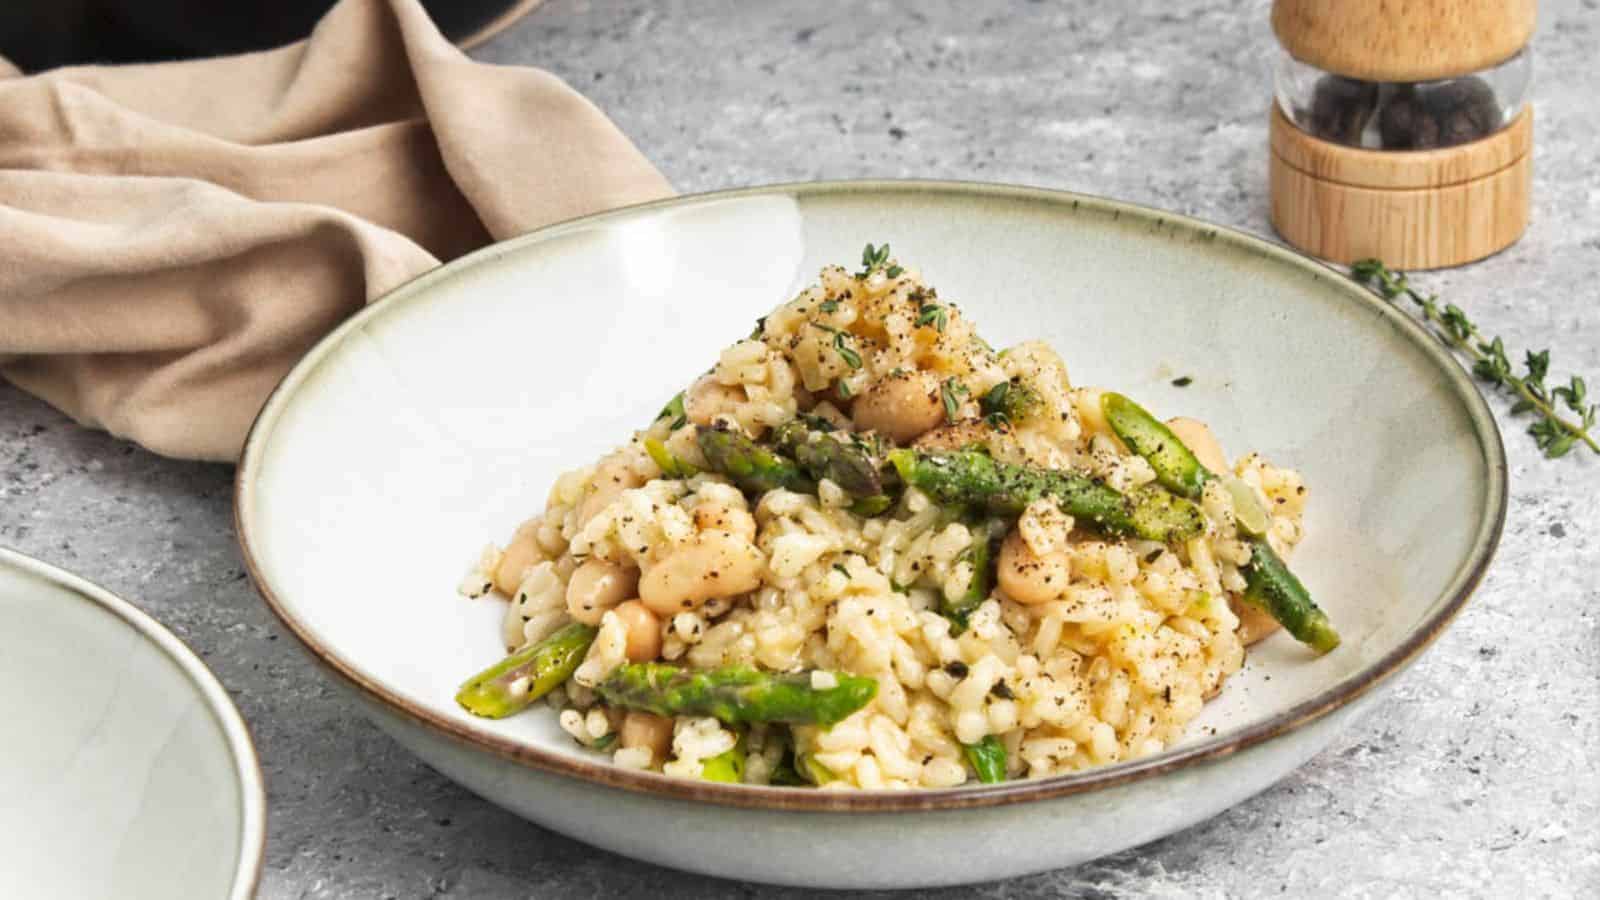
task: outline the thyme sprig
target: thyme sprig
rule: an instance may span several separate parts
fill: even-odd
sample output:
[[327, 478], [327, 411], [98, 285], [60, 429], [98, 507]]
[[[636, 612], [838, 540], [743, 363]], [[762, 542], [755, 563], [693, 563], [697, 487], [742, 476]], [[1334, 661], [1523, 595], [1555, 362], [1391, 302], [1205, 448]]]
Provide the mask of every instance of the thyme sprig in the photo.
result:
[[864, 279], [871, 275], [874, 269], [886, 266], [889, 261], [890, 246], [886, 243], [880, 247], [876, 247], [869, 242], [864, 248], [861, 261], [863, 269], [854, 276], [858, 279]]
[[1527, 430], [1540, 450], [1550, 459], [1564, 456], [1580, 443], [1600, 455], [1600, 442], [1594, 433], [1600, 407], [1590, 403], [1584, 378], [1572, 374], [1568, 383], [1551, 388], [1546, 385], [1550, 364], [1549, 349], [1525, 352], [1522, 374], [1517, 374], [1501, 338], [1487, 339], [1461, 308], [1451, 303], [1440, 303], [1437, 294], [1424, 295], [1410, 285], [1404, 273], [1389, 270], [1379, 259], [1365, 259], [1352, 265], [1351, 278], [1391, 301], [1404, 296], [1420, 308], [1420, 315], [1442, 341], [1471, 361], [1471, 372], [1481, 381], [1516, 394], [1519, 398], [1510, 410], [1513, 416], [1533, 412], [1538, 417]]
[[956, 422], [963, 397], [969, 396], [970, 389], [957, 378], [953, 376], [944, 380], [941, 385], [941, 396], [946, 415], [946, 420], [952, 423]]

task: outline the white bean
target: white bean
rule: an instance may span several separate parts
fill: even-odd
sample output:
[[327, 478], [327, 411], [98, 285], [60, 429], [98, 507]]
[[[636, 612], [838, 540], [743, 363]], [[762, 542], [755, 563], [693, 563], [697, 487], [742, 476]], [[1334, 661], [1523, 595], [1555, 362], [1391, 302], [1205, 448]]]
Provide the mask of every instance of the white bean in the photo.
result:
[[852, 410], [853, 420], [859, 429], [875, 431], [899, 444], [907, 444], [944, 422], [945, 414], [938, 376], [928, 372], [915, 371], [892, 374], [878, 381], [858, 398]]
[[579, 513], [579, 523], [586, 523], [609, 505], [626, 490], [644, 485], [644, 479], [632, 468], [630, 460], [625, 456], [614, 454], [601, 462], [594, 472], [588, 492], [584, 498]]
[[1006, 595], [1020, 604], [1031, 605], [1046, 603], [1059, 598], [1068, 586], [1071, 574], [1071, 558], [1066, 552], [1056, 551], [1042, 555], [1035, 554], [1022, 537], [1020, 531], [1013, 529], [1003, 542], [997, 564], [997, 582]]
[[639, 711], [628, 711], [619, 730], [619, 742], [623, 748], [641, 748], [649, 751], [653, 761], [659, 763], [665, 759], [672, 740], [674, 724], [673, 719]]
[[589, 559], [580, 565], [573, 573], [567, 585], [565, 597], [568, 611], [572, 618], [587, 625], [598, 625], [604, 613], [635, 593], [639, 576], [638, 570], [598, 559]]
[[1255, 605], [1231, 598], [1228, 604], [1239, 620], [1236, 632], [1241, 643], [1248, 647], [1260, 641], [1278, 630], [1281, 626], [1270, 614]]
[[1167, 420], [1166, 425], [1174, 434], [1197, 458], [1202, 465], [1216, 473], [1230, 472], [1226, 456], [1219, 442], [1206, 424], [1195, 419], [1184, 417], [1178, 417]]
[[494, 586], [506, 596], [513, 596], [526, 575], [529, 568], [544, 557], [537, 541], [537, 534], [542, 522], [542, 518], [536, 517], [521, 524], [503, 552], [493, 575]]
[[663, 616], [697, 608], [712, 598], [728, 597], [754, 590], [759, 584], [765, 560], [758, 549], [744, 538], [722, 531], [704, 531], [696, 534], [646, 572], [639, 585], [640, 600], [652, 611]]
[[639, 662], [651, 661], [659, 656], [663, 644], [660, 619], [638, 600], [629, 600], [616, 607], [615, 612], [627, 631], [626, 654], [630, 661]]
[[703, 502], [695, 507], [693, 517], [696, 528], [701, 531], [721, 531], [741, 537], [747, 541], [754, 541], [757, 529], [756, 522], [748, 511], [718, 502]]
[[696, 425], [709, 426], [718, 415], [731, 415], [745, 398], [742, 388], [721, 384], [713, 374], [706, 374], [696, 381], [685, 394], [684, 404], [686, 417]]

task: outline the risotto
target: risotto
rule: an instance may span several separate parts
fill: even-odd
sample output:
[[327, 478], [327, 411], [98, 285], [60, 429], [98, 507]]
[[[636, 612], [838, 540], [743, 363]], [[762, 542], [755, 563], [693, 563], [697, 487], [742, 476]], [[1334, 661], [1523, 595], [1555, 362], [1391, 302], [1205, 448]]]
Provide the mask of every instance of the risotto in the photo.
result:
[[498, 718], [546, 702], [574, 740], [624, 766], [692, 779], [838, 789], [934, 788], [1054, 775], [1146, 756], [1173, 744], [1243, 662], [1247, 646], [1281, 626], [1316, 653], [1333, 649], [1338, 636], [1284, 561], [1300, 541], [1307, 490], [1298, 475], [1251, 452], [1231, 462], [1204, 424], [1191, 419], [1158, 420], [1122, 394], [1073, 384], [1062, 358], [1040, 341], [994, 350], [963, 314], [884, 247], [867, 246], [859, 270], [826, 267], [815, 284], [771, 312], [621, 448], [555, 480], [543, 510], [522, 524], [504, 547], [489, 546], [461, 588], [468, 596], [501, 595], [508, 601], [502, 635], [510, 656], [466, 682], [457, 698], [471, 713]]

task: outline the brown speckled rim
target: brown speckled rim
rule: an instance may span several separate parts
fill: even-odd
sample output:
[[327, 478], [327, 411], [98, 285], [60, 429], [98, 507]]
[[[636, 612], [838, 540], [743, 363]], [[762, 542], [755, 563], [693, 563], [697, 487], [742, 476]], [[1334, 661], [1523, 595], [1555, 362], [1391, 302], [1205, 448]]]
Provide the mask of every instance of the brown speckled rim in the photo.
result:
[[240, 791], [239, 850], [228, 898], [238, 900], [256, 896], [264, 858], [266, 802], [262, 774], [249, 729], [224, 688], [202, 660], [166, 627], [130, 603], [87, 579], [7, 547], [0, 546], [0, 567], [19, 570], [85, 599], [114, 615], [169, 657], [190, 681], [218, 725], [233, 760], [233, 767]]
[[[417, 277], [369, 305], [318, 343], [278, 385], [259, 414], [247, 438], [236, 481], [235, 528], [249, 575], [272, 610], [321, 665], [370, 700], [421, 728], [521, 765], [626, 791], [727, 806], [814, 812], [879, 812], [964, 809], [1045, 800], [1153, 778], [1178, 769], [1218, 759], [1271, 740], [1347, 705], [1410, 664], [1459, 613], [1481, 580], [1499, 542], [1507, 510], [1507, 471], [1501, 435], [1481, 394], [1447, 351], [1414, 320], [1327, 266], [1265, 239], [1177, 214], [1091, 196], [1032, 187], [944, 181], [882, 180], [784, 184], [706, 193], [650, 202], [571, 220], [487, 247]], [[1430, 360], [1467, 410], [1485, 458], [1488, 480], [1482, 517], [1469, 554], [1442, 593], [1439, 607], [1393, 650], [1310, 699], [1245, 729], [1147, 758], [1055, 777], [934, 790], [838, 792], [687, 781], [549, 751], [448, 718], [398, 693], [319, 640], [286, 607], [258, 566], [251, 527], [256, 471], [282, 410], [292, 403], [297, 389], [343, 339], [407, 298], [425, 296], [431, 286], [514, 250], [571, 232], [662, 210], [757, 196], [786, 196], [800, 199], [852, 194], [896, 196], [933, 195], [983, 201], [1025, 202], [1056, 206], [1068, 214], [1081, 209], [1148, 222], [1151, 226], [1222, 244], [1298, 271], [1342, 294], [1350, 303], [1386, 321]]]
[[467, 35], [456, 43], [461, 50], [471, 50], [487, 42], [517, 22], [542, 4], [544, 0], [520, 0], [516, 4], [475, 31]]

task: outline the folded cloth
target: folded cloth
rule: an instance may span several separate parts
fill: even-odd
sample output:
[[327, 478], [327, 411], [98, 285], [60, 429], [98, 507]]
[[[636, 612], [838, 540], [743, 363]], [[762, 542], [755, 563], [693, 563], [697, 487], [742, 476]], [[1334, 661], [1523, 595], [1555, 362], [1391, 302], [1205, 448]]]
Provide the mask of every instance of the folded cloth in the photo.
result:
[[601, 112], [557, 78], [538, 69], [479, 65], [445, 41], [415, 0], [341, 0], [305, 42], [272, 51], [194, 62], [65, 69], [25, 78], [0, 59], [0, 374], [77, 418], [170, 456], [235, 460], [251, 421], [273, 386], [319, 337], [366, 302], [427, 269], [490, 242], [575, 216], [670, 194], [667, 182]]

